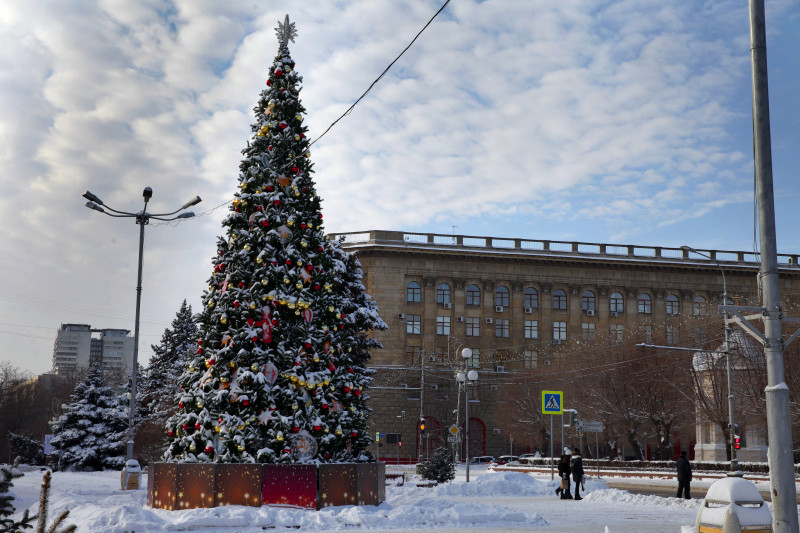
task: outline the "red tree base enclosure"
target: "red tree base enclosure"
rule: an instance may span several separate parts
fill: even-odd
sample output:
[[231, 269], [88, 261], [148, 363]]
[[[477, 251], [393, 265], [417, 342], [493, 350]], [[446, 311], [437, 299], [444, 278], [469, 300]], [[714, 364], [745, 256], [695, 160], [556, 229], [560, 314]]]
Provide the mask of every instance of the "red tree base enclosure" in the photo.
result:
[[296, 464], [286, 465], [264, 464], [197, 464], [153, 463], [148, 466], [147, 493], [147, 505], [154, 508], [174, 510], [215, 507], [229, 505], [246, 505], [250, 506], [277, 505], [313, 509], [319, 509], [329, 506], [352, 505], [378, 505], [385, 500], [385, 463], [331, 464], [310, 465]]

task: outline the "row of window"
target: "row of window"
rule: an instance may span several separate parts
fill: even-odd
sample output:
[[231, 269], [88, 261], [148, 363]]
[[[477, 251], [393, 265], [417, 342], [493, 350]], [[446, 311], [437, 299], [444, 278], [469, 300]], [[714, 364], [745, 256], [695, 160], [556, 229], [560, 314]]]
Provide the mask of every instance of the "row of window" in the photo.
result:
[[[466, 288], [466, 306], [481, 306], [481, 289], [476, 285], [472, 284]], [[523, 304], [525, 308], [535, 309], [539, 307], [539, 293], [534, 287], [525, 288]], [[510, 306], [510, 290], [503, 285], [494, 290], [494, 305], [505, 307]], [[567, 292], [562, 289], [555, 289], [552, 294], [552, 309], [557, 310], [567, 310]], [[407, 287], [407, 303], [420, 303], [422, 298], [422, 288], [418, 282], [412, 280]], [[597, 299], [595, 293], [589, 289], [581, 293], [581, 310], [586, 311], [595, 311]], [[451, 304], [452, 291], [449, 285], [441, 282], [436, 289], [436, 298], [437, 304]], [[614, 291], [609, 298], [609, 311], [613, 313], [624, 313], [624, 298], [622, 294]], [[642, 293], [637, 298], [638, 312], [642, 314], [652, 314], [652, 297], [646, 293]], [[678, 296], [674, 294], [668, 294], [665, 299], [666, 311], [667, 315], [678, 315], [680, 311], [680, 302]], [[692, 311], [694, 316], [705, 316], [707, 312], [707, 302], [705, 298], [698, 295], [693, 301]]]
[[[481, 333], [481, 319], [477, 317], [465, 317], [465, 336], [470, 337], [479, 337]], [[496, 338], [509, 338], [511, 331], [510, 319], [493, 319], [493, 325]], [[523, 327], [524, 339], [539, 340], [539, 320], [525, 320]], [[421, 315], [406, 315], [406, 333], [412, 335], [421, 335]], [[436, 327], [436, 334], [446, 336], [451, 334], [451, 316], [437, 316]], [[552, 326], [553, 340], [562, 341], [567, 340], [567, 323], [563, 321], [553, 321]], [[596, 337], [596, 324], [583, 322], [581, 326], [581, 336], [583, 341], [594, 341]], [[610, 332], [612, 340], [619, 343], [623, 343], [624, 331], [624, 326], [620, 324], [610, 325]], [[672, 345], [678, 343], [678, 326], [666, 325], [667, 344]], [[652, 326], [643, 324], [644, 341], [650, 343], [652, 336]]]

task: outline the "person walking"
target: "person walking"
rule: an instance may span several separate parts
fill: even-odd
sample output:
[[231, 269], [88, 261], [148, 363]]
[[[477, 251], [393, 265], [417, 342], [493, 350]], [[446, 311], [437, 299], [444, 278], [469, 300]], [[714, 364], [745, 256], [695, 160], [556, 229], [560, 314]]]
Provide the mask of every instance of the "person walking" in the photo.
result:
[[580, 454], [580, 450], [576, 448], [573, 452], [572, 456], [573, 458], [571, 468], [573, 480], [575, 483], [575, 493], [574, 500], [581, 500], [580, 489], [584, 473], [582, 462], [582, 458]]
[[556, 494], [560, 495], [561, 499], [573, 499], [570, 490], [570, 471], [571, 473], [569, 456], [565, 454], [561, 456], [558, 466], [558, 472], [561, 479], [560, 483], [560, 487], [555, 490]]
[[680, 498], [691, 499], [690, 492], [690, 484], [692, 477], [692, 472], [691, 465], [687, 457], [687, 451], [681, 451], [679, 459], [676, 462], [678, 484], [677, 497]]

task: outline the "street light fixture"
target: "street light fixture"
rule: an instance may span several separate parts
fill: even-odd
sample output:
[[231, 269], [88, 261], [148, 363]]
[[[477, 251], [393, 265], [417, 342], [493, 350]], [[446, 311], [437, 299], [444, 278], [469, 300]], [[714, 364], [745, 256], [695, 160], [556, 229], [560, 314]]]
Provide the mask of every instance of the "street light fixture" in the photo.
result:
[[[729, 314], [725, 310], [724, 339], [724, 348], [726, 360], [728, 398], [729, 420], [729, 425], [730, 471], [727, 476], [736, 477], [742, 477], [743, 473], [738, 469], [738, 460], [736, 454], [736, 428], [734, 416], [734, 401], [732, 379], [732, 366], [730, 348], [730, 328], [728, 324]], [[723, 305], [728, 305], [728, 299], [725, 273], [721, 265], [716, 259], [710, 255], [699, 251], [685, 244], [681, 249], [704, 257], [716, 263], [721, 272], [723, 284]]]
[[147, 205], [153, 194], [152, 188], [146, 187], [143, 192], [144, 206], [141, 212], [135, 213], [120, 211], [105, 205], [102, 200], [88, 190], [84, 192], [82, 196], [87, 199], [86, 207], [112, 217], [127, 218], [134, 218], [136, 223], [140, 225], [138, 256], [138, 265], [137, 290], [135, 317], [134, 341], [129, 414], [128, 437], [126, 459], [131, 460], [134, 454], [134, 425], [136, 402], [140, 309], [141, 300], [144, 229], [151, 219], [166, 221], [189, 218], [195, 215], [191, 212], [185, 212], [173, 217], [177, 213], [201, 202], [201, 198], [196, 196], [182, 205], [179, 209], [169, 213], [151, 214], [146, 211]]
[[469, 400], [469, 382], [475, 382], [478, 378], [478, 373], [474, 370], [469, 370], [469, 362], [472, 357], [472, 351], [469, 347], [462, 349], [462, 356], [465, 361], [464, 373], [460, 372], [456, 376], [458, 381], [464, 385], [465, 393], [465, 421], [464, 425], [465, 431], [465, 451], [466, 473], [466, 482], [469, 482], [469, 466], [470, 462], [469, 443], [469, 410], [468, 406]]

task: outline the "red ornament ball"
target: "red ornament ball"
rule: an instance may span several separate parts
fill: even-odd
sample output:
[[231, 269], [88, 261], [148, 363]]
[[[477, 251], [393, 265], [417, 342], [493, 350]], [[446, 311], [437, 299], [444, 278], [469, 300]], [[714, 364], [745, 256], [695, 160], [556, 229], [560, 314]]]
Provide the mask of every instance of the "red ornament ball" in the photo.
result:
[[292, 264], [291, 260], [289, 259], [286, 260], [286, 265], [289, 266]]
[[281, 77], [283, 73], [282, 69], [279, 66], [277, 69], [276, 67], [275, 73], [276, 77]]
[[213, 366], [215, 363], [215, 359], [211, 359], [208, 361], [210, 366]]
[[198, 421], [195, 425], [195, 429], [198, 430], [200, 430], [201, 426], [199, 422]]
[[321, 406], [322, 409], [326, 409], [328, 408], [328, 404], [327, 403], [323, 403]]
[[188, 429], [186, 424], [183, 424], [182, 427], [185, 431], [186, 430]]
[[298, 433], [300, 430], [300, 428], [296, 426], [291, 428], [293, 433]]
[[245, 283], [243, 282], [241, 282], [238, 284], [239, 288], [243, 288], [245, 287]]
[[239, 307], [240, 303], [238, 301], [234, 301], [233, 304], [234, 307]]
[[184, 407], [184, 403], [183, 402], [179, 402], [178, 404], [179, 408], [183, 408]]
[[271, 81], [269, 78], [266, 82], [267, 86], [271, 86]]
[[314, 427], [313, 425], [313, 430], [316, 431], [320, 431], [322, 429], [321, 426], [317, 425], [315, 425]]
[[200, 354], [204, 353], [204, 351], [202, 347], [201, 347], [197, 349], [197, 353]]
[[312, 347], [310, 346], [312, 346], [310, 342], [305, 342], [304, 345], [305, 348], [308, 349]]
[[358, 436], [358, 432], [355, 430], [354, 429], [351, 433], [352, 438], [353, 437], [357, 437]]
[[319, 283], [315, 283], [314, 285], [314, 289], [317, 290], [319, 290], [321, 288]]
[[267, 192], [271, 192], [275, 190], [274, 189], [273, 186], [269, 185], [266, 188]]
[[273, 201], [273, 203], [275, 206], [279, 206], [281, 203], [282, 202], [278, 199], [277, 199]]
[[271, 321], [272, 325], [275, 326], [278, 324], [278, 323], [277, 319], [273, 318]]
[[[300, 225], [302, 229], [306, 229], [306, 227], [307, 227], [305, 223], [301, 223]], [[303, 189], [304, 191], [305, 193], [305, 189]]]
[[243, 406], [248, 406], [249, 404], [249, 400], [245, 399], [241, 401]]
[[262, 221], [262, 226], [264, 227], [268, 227], [269, 225], [269, 221], [265, 220]]
[[203, 340], [202, 339], [198, 339], [198, 341], [197, 341], [199, 345], [202, 345], [203, 344]]
[[169, 431], [168, 429], [168, 436], [172, 437], [174, 436], [174, 432], [170, 429]]
[[361, 392], [361, 390], [356, 389], [354, 392], [355, 396], [360, 396]]
[[287, 128], [288, 126], [289, 125], [285, 122], [280, 122], [279, 125], [279, 127], [283, 130]]
[[293, 166], [292, 168], [291, 166], [291, 171], [294, 173], [298, 173], [300, 171], [299, 167]]
[[351, 368], [349, 368], [347, 369], [348, 373], [353, 373], [353, 369]]
[[344, 390], [345, 393], [349, 393], [351, 392], [351, 388], [347, 386], [345, 386], [343, 390]]
[[209, 446], [208, 445], [205, 449], [205, 452], [209, 454], [213, 452], [214, 451], [213, 447]]

